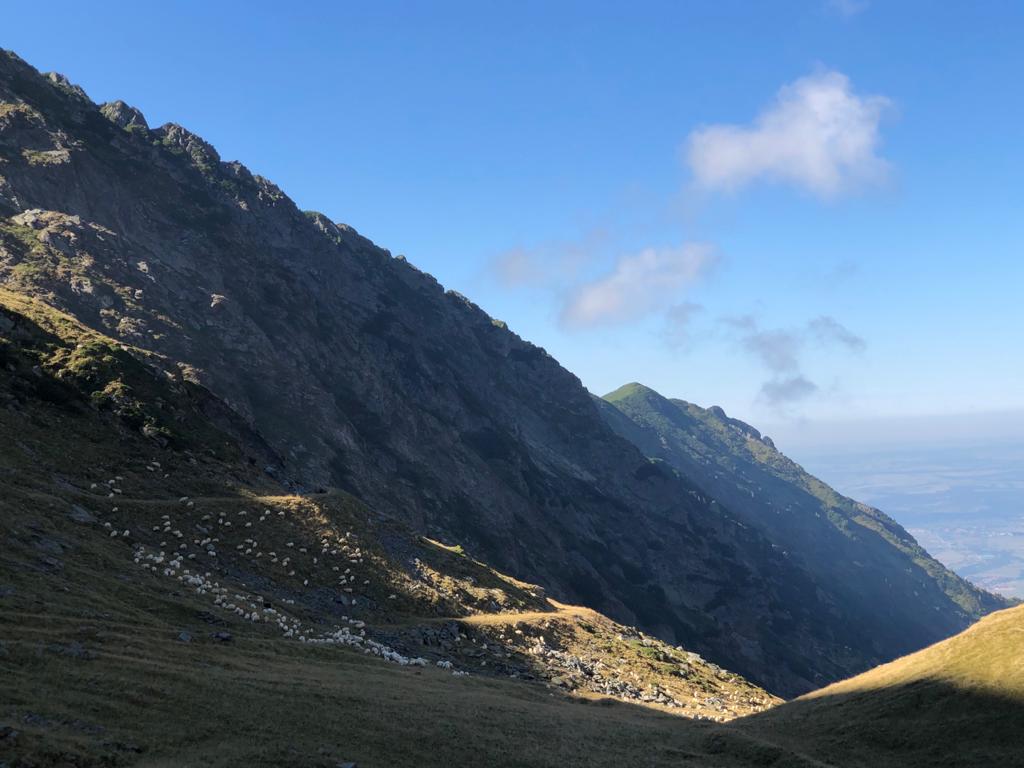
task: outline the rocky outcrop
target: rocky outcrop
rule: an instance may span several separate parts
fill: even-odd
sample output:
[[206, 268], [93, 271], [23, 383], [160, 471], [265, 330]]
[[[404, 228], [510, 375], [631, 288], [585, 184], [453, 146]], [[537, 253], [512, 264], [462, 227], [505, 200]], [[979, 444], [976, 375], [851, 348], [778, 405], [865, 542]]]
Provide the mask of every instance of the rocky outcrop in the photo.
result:
[[105, 103], [100, 106], [101, 114], [120, 128], [127, 130], [139, 129], [148, 131], [149, 125], [140, 111], [120, 100]]

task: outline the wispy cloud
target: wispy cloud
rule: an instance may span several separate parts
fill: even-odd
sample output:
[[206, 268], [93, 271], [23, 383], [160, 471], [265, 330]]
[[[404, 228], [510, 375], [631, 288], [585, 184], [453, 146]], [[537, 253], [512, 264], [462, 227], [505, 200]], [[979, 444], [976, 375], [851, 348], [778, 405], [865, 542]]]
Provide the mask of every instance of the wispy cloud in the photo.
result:
[[814, 395], [821, 388], [803, 373], [803, 356], [806, 346], [812, 342], [822, 346], [839, 346], [854, 352], [862, 352], [866, 347], [866, 342], [831, 316], [819, 316], [799, 327], [787, 329], [764, 329], [752, 315], [722, 318], [722, 323], [736, 339], [742, 349], [756, 359], [769, 372], [769, 377], [760, 387], [759, 398], [771, 407], [784, 407]]
[[562, 309], [560, 320], [563, 327], [577, 329], [619, 324], [635, 320], [662, 309], [678, 299], [680, 291], [704, 275], [717, 259], [715, 248], [705, 243], [687, 243], [675, 248], [648, 248], [638, 253], [620, 258], [610, 273], [580, 285], [570, 293]]
[[491, 268], [495, 276], [503, 286], [512, 288], [532, 285], [542, 282], [544, 278], [544, 272], [532, 253], [523, 248], [514, 248], [500, 254], [493, 259]]
[[870, 3], [866, 0], [827, 0], [826, 7], [843, 18], [848, 19], [860, 14], [868, 8]]
[[695, 318], [705, 310], [701, 304], [685, 301], [668, 308], [665, 314], [665, 325], [662, 336], [665, 342], [671, 349], [684, 349], [690, 346], [692, 339], [692, 326]]
[[767, 381], [762, 385], [760, 393], [761, 398], [773, 407], [802, 400], [816, 393], [820, 389], [817, 385], [802, 375], [789, 376], [791, 377], [776, 377]]
[[[692, 189], [714, 192], [735, 191], [759, 181], [786, 182], [826, 199], [884, 179], [889, 165], [879, 154], [881, 120], [890, 103], [885, 97], [855, 93], [848, 77], [836, 71], [821, 71], [783, 86], [770, 104], [747, 125], [707, 125], [691, 132], [686, 143], [686, 159], [692, 174]], [[617, 253], [607, 231], [594, 231], [577, 241], [549, 243], [510, 249], [492, 258], [487, 269], [500, 286], [559, 298], [558, 322], [564, 330], [583, 330], [623, 325], [654, 316], [662, 322], [660, 338], [674, 352], [686, 351], [693, 345], [698, 322], [714, 336], [715, 320], [704, 321], [705, 308], [691, 300], [691, 290], [720, 258], [713, 244], [691, 241], [675, 247], [651, 247], [623, 255]], [[758, 398], [764, 403], [783, 410], [832, 387], [821, 387], [805, 372], [804, 359], [824, 347], [855, 353], [863, 351], [866, 342], [835, 319], [826, 314], [794, 327], [764, 328], [753, 315], [721, 320], [729, 340], [758, 363], [764, 374]], [[846, 263], [819, 279], [828, 282], [845, 282], [856, 266]], [[604, 273], [595, 274], [596, 264], [610, 264]], [[850, 14], [859, 0], [848, 0]]]
[[887, 175], [888, 163], [877, 154], [880, 141], [879, 123], [891, 102], [882, 96], [859, 96], [853, 92], [849, 78], [837, 71], [824, 71], [800, 79], [781, 88], [774, 102], [748, 126], [721, 124], [699, 128], [690, 134], [686, 147], [686, 158], [697, 188], [712, 191], [734, 191], [761, 179], [792, 184], [825, 198], [880, 181]]
[[781, 330], [772, 330], [762, 331], [758, 330], [752, 332], [743, 339], [743, 346], [754, 355], [770, 370], [781, 373], [797, 370], [799, 365], [799, 353], [803, 343], [803, 338], [792, 332]]
[[593, 229], [576, 241], [561, 241], [544, 243], [530, 248], [516, 247], [500, 253], [489, 261], [488, 270], [501, 286], [508, 288], [532, 288], [549, 286], [570, 281], [577, 277], [581, 269], [601, 255], [612, 239], [605, 229]]
[[864, 339], [852, 332], [831, 316], [820, 316], [808, 322], [808, 329], [819, 342], [826, 344], [833, 342], [839, 343], [854, 351], [863, 351], [867, 345]]

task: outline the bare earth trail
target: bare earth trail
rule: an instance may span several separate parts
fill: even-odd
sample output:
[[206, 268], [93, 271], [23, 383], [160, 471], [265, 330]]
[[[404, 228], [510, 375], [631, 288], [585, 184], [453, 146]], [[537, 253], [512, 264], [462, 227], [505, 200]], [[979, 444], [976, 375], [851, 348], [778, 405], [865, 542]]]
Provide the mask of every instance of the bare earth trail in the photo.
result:
[[465, 624], [480, 626], [491, 626], [510, 625], [522, 622], [532, 622], [548, 620], [562, 620], [580, 618], [595, 621], [607, 621], [607, 618], [593, 610], [582, 606], [566, 605], [549, 598], [548, 602], [553, 608], [551, 612], [538, 611], [511, 613], [482, 614], [464, 617], [452, 617], [438, 621], [458, 621]]

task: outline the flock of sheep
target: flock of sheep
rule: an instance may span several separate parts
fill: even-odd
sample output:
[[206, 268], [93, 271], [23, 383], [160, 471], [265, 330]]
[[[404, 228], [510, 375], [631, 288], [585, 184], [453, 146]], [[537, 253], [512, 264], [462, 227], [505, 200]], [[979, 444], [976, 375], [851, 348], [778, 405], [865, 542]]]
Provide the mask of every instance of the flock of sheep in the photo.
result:
[[[130, 539], [133, 562], [148, 573], [175, 581], [193, 590], [196, 596], [208, 598], [213, 608], [248, 622], [275, 626], [282, 636], [308, 645], [347, 646], [402, 666], [427, 667], [427, 658], [406, 655], [370, 637], [364, 621], [347, 615], [328, 629], [305, 624], [296, 614], [294, 599], [277, 595], [273, 599], [251, 592], [233, 590], [215, 580], [209, 566], [219, 569], [259, 566], [261, 577], [269, 576], [294, 595], [301, 595], [307, 587], [336, 594], [336, 601], [354, 608], [361, 599], [370, 608], [374, 601], [365, 596], [371, 581], [356, 574], [368, 556], [349, 531], [342, 536], [322, 513], [314, 512], [300, 521], [282, 509], [238, 510], [212, 500], [179, 497], [177, 514], [166, 513], [151, 522], [147, 536], [132, 536], [130, 529], [103, 522], [111, 537]], [[651, 701], [680, 709], [688, 706], [660, 689], [653, 694], [636, 687], [599, 662], [549, 647], [541, 634], [525, 652], [560, 670], [550, 683], [565, 687], [569, 678], [585, 681], [597, 692], [629, 700]], [[116, 476], [102, 484], [92, 483], [91, 490], [105, 492], [109, 500], [121, 496], [124, 477]], [[469, 674], [455, 668], [451, 660], [441, 659], [435, 665], [457, 676]], [[155, 460], [145, 467], [150, 472], [164, 472]], [[139, 538], [159, 542], [148, 546]], [[710, 707], [717, 700], [701, 701]], [[521, 636], [514, 646], [527, 639]]]
[[[233, 592], [213, 579], [211, 572], [202, 568], [203, 562], [217, 562], [220, 555], [218, 549], [230, 546], [225, 540], [236, 530], [246, 533], [233, 547], [235, 554], [279, 568], [283, 577], [296, 578], [298, 571], [297, 559], [304, 560], [303, 566], [335, 578], [338, 591], [345, 592], [348, 605], [356, 605], [355, 589], [369, 585], [369, 579], [359, 580], [352, 569], [364, 563], [364, 552], [352, 542], [352, 535], [322, 534], [315, 545], [288, 540], [280, 551], [262, 547], [254, 532], [272, 516], [284, 519], [286, 512], [264, 509], [259, 513], [243, 510], [233, 513], [203, 514], [197, 523], [176, 526], [171, 514], [163, 514], [150, 531], [161, 539], [157, 548], [136, 541], [132, 546], [133, 562], [152, 574], [173, 579], [193, 589], [197, 596], [211, 596], [213, 607], [253, 623], [275, 624], [283, 636], [306, 644], [350, 646], [402, 666], [427, 666], [427, 659], [407, 656], [367, 636], [365, 621], [342, 615], [343, 625], [317, 631], [261, 595]], [[113, 499], [122, 494], [123, 476], [116, 476], [103, 484], [91, 483], [91, 491], [106, 490], [108, 498]], [[106, 522], [102, 525], [113, 537], [130, 538], [131, 532]], [[194, 514], [196, 501], [184, 495], [177, 500], [182, 508]], [[467, 674], [453, 668], [452, 661], [440, 660], [436, 665], [457, 675]], [[149, 472], [162, 471], [159, 462], [152, 461], [146, 467]], [[302, 586], [309, 586], [311, 573], [302, 576]], [[277, 601], [285, 605], [294, 605], [294, 600], [286, 598]], [[110, 512], [118, 513], [116, 505]]]

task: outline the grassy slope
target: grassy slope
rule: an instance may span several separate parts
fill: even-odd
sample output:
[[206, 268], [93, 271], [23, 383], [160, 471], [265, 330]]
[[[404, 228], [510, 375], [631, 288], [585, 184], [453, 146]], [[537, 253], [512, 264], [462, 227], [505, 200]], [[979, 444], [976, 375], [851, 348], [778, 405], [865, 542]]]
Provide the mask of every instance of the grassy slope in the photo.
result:
[[[356, 759], [365, 765], [446, 765], [468, 760], [493, 765], [613, 765], [640, 751], [659, 765], [702, 754], [709, 725], [669, 713], [720, 719], [762, 709], [776, 700], [733, 675], [589, 611], [552, 605], [536, 588], [501, 575], [450, 547], [411, 535], [399, 524], [380, 519], [343, 493], [288, 496], [197, 410], [201, 394], [156, 376], [129, 351], [45, 306], [0, 290], [0, 435], [0, 629], [3, 688], [0, 698], [0, 759], [19, 764], [314, 765]], [[346, 647], [311, 646], [283, 637], [275, 623], [247, 621], [162, 569], [168, 560], [148, 570], [142, 553], [171, 552], [181, 544], [202, 563], [185, 560], [175, 571], [207, 572], [241, 605], [258, 595], [314, 636], [352, 620], [365, 621], [371, 636], [408, 655], [449, 659], [472, 675], [457, 677], [435, 666], [400, 668]], [[623, 703], [594, 693], [593, 677], [574, 668], [580, 660], [638, 691], [668, 691], [685, 709]], [[450, 650], [417, 644], [423, 628], [450, 626], [455, 618], [462, 641]], [[200, 525], [212, 530], [218, 552], [214, 558], [192, 543]], [[334, 564], [356, 571], [350, 588], [339, 584]], [[257, 537], [262, 560], [236, 548]], [[313, 550], [328, 538], [337, 556]], [[230, 632], [230, 642], [216, 641], [215, 632]]]
[[1019, 606], [990, 614], [961, 634], [920, 651], [805, 696], [775, 710], [736, 722], [741, 731], [835, 765], [875, 768], [880, 765], [919, 766], [1024, 766], [1024, 607]]
[[[217, 621], [207, 625], [194, 598], [156, 578], [139, 579], [119, 539], [97, 540], [92, 532], [65, 521], [57, 503], [49, 520], [38, 528], [47, 541], [62, 541], [64, 566], [55, 572], [27, 570], [41, 561], [32, 540], [17, 543], [4, 555], [2, 633], [4, 639], [2, 717], [20, 735], [4, 740], [0, 755], [51, 764], [234, 765], [333, 765], [344, 758], [366, 765], [417, 766], [479, 761], [491, 765], [587, 765], [589, 749], [598, 749], [609, 765], [641, 749], [665, 765], [704, 733], [699, 723], [628, 704], [574, 700], [550, 688], [478, 676], [456, 678], [439, 669], [399, 667], [348, 650], [301, 645], [228, 615], [213, 614]], [[0, 510], [6, 522], [25, 508], [5, 500]], [[233, 641], [221, 644], [210, 637], [213, 631], [230, 631]], [[175, 640], [183, 628], [194, 633], [190, 644]], [[26, 529], [4, 526], [8, 541]], [[77, 642], [88, 657], [74, 656]]]

